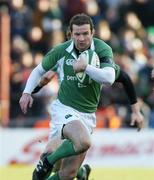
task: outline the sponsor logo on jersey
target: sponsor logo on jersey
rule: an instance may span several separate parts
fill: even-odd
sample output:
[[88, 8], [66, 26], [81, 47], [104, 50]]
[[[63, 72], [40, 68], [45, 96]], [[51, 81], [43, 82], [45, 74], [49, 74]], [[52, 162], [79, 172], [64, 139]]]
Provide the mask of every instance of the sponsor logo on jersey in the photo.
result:
[[78, 77], [74, 76], [67, 75], [67, 80], [70, 81], [76, 81], [78, 79], [76, 78]]

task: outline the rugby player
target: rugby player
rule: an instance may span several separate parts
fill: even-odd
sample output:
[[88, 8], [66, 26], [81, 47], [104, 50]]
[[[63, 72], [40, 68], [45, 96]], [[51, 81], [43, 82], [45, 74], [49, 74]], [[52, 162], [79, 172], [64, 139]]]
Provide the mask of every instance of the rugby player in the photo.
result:
[[[96, 119], [95, 114], [99, 100], [102, 85], [106, 86], [110, 86], [115, 82], [117, 67], [113, 60], [113, 55], [111, 47], [101, 40], [93, 37], [94, 33], [94, 26], [91, 18], [87, 15], [82, 13], [76, 15], [71, 18], [70, 23], [71, 39], [55, 47], [50, 51], [47, 54], [42, 61], [31, 73], [28, 79], [24, 90], [19, 102], [22, 111], [26, 114], [28, 107], [32, 107], [33, 99], [31, 95], [33, 90], [37, 85], [42, 75], [47, 71], [57, 69], [60, 79], [60, 86], [57, 98], [52, 104], [51, 109], [52, 128], [49, 136], [50, 148], [54, 150], [48, 153], [45, 157], [41, 159], [39, 164], [35, 169], [33, 173], [33, 180], [42, 180], [46, 179], [51, 180], [71, 180], [76, 177], [80, 167], [85, 158], [87, 152], [91, 145], [91, 135], [96, 125]], [[79, 56], [84, 51], [88, 49], [95, 51], [99, 57], [100, 61], [100, 68], [95, 67], [87, 63], [87, 61]], [[93, 80], [88, 84], [80, 81], [75, 74], [79, 72], [85, 73]], [[62, 160], [60, 169], [53, 176], [48, 177], [54, 166], [59, 160]], [[143, 125], [143, 119], [135, 119], [140, 129]]]

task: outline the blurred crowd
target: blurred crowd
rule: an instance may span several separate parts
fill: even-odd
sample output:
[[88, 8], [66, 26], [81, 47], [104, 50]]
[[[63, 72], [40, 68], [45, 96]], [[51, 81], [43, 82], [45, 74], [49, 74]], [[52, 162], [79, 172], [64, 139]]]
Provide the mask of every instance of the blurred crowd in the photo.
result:
[[[23, 115], [19, 107], [18, 102], [30, 72], [41, 60], [44, 55], [54, 46], [66, 40], [66, 35], [68, 23], [71, 17], [77, 13], [83, 12], [91, 16], [94, 22], [96, 31], [95, 36], [100, 38], [109, 44], [113, 48], [114, 58], [115, 62], [120, 65], [122, 69], [126, 71], [130, 76], [134, 83], [140, 105], [146, 121], [145, 126], [148, 127], [154, 128], [154, 95], [153, 91], [154, 81], [150, 78], [151, 71], [154, 66], [154, 20], [153, 16], [154, 12], [154, 5], [153, 0], [36, 0], [11, 0], [9, 4], [11, 21], [11, 57], [10, 94], [11, 92], [10, 101], [10, 126], [37, 126], [43, 119], [45, 123], [49, 118], [48, 109], [50, 108], [49, 103], [55, 98], [58, 88], [57, 78], [55, 78], [52, 83], [43, 88], [35, 97], [34, 105], [29, 111], [27, 115]], [[130, 117], [130, 104], [121, 84], [115, 83], [111, 88], [103, 88], [98, 110], [97, 113], [97, 126], [100, 128], [110, 128], [129, 127]]]

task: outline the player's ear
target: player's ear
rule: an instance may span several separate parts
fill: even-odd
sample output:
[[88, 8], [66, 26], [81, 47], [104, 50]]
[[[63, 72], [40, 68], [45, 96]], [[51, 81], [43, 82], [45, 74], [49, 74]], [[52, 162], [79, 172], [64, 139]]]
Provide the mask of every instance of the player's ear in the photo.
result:
[[95, 33], [95, 29], [93, 29], [92, 31], [92, 35], [93, 37]]

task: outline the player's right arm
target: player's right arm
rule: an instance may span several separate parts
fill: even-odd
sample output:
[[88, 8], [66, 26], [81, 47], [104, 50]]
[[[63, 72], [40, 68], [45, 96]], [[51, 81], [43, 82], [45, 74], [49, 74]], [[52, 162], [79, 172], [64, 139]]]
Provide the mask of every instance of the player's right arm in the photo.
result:
[[39, 83], [34, 89], [32, 92], [32, 94], [34, 94], [38, 92], [46, 85], [50, 82], [55, 75], [55, 72], [51, 70], [47, 72], [42, 76], [42, 77]]
[[24, 114], [27, 113], [28, 106], [29, 108], [32, 107], [33, 102], [33, 98], [32, 98], [31, 94], [34, 88], [35, 87], [36, 87], [39, 82], [40, 79], [42, 75], [46, 72], [42, 66], [42, 64], [40, 64], [34, 68], [29, 77], [26, 84], [25, 88], [21, 97], [19, 101], [20, 106], [22, 111]]
[[26, 86], [20, 99], [19, 102], [21, 109], [24, 114], [27, 113], [28, 108], [32, 106], [33, 102], [33, 99], [31, 95], [34, 89], [39, 83], [42, 76], [48, 71], [56, 68], [57, 64], [57, 61], [61, 58], [63, 54], [60, 53], [63, 52], [58, 49], [60, 48], [53, 48], [52, 50], [48, 52], [46, 56], [45, 56], [40, 64], [34, 68], [29, 77], [27, 81]]

